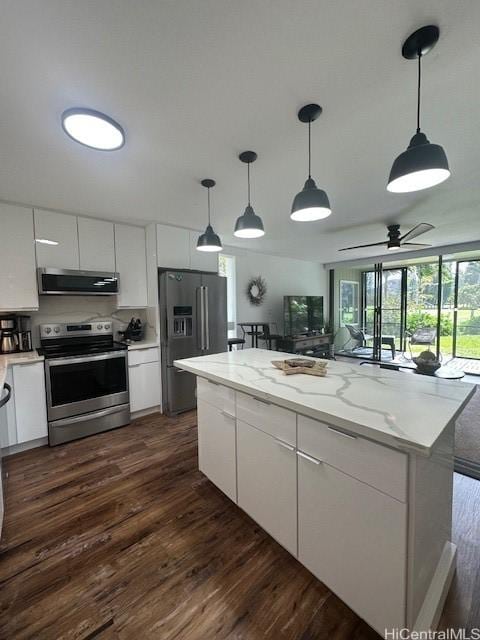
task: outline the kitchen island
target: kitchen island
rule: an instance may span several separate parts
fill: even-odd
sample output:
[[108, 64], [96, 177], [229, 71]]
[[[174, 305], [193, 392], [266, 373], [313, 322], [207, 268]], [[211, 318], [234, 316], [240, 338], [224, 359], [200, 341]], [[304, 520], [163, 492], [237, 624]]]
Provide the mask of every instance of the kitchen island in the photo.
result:
[[455, 546], [451, 540], [454, 427], [456, 418], [475, 391], [474, 385], [338, 362], [328, 362], [328, 376], [285, 375], [270, 362], [292, 356], [270, 351], [250, 349], [175, 361], [175, 366], [197, 376], [199, 466], [201, 471], [380, 634], [397, 627], [424, 630], [436, 627], [455, 568]]

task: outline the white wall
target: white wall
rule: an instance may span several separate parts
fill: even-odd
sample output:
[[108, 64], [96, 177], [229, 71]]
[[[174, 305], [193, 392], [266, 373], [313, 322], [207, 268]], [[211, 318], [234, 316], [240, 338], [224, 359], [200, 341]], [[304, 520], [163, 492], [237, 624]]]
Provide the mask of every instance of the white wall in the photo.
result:
[[[324, 299], [324, 312], [325, 322], [328, 322], [328, 271], [319, 263], [267, 255], [231, 247], [225, 247], [223, 253], [235, 256], [236, 260], [237, 318], [237, 322], [263, 320], [269, 323], [276, 323], [278, 332], [283, 334], [283, 295], [322, 295]], [[259, 306], [251, 305], [246, 295], [246, 287], [250, 278], [261, 275], [267, 283], [267, 292], [264, 303]]]

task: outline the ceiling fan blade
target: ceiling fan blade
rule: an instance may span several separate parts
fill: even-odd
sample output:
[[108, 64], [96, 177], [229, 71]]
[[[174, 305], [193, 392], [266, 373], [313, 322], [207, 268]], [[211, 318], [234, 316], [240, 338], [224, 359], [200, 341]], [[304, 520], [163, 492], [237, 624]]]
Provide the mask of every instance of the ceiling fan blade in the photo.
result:
[[401, 244], [402, 248], [404, 246], [426, 247], [429, 247], [433, 245], [429, 244], [423, 243], [420, 243], [402, 242]]
[[365, 248], [369, 247], [385, 245], [388, 244], [388, 241], [382, 241], [382, 242], [366, 244], [362, 245], [355, 246], [339, 249], [339, 251], [343, 251], [361, 248]]
[[428, 223], [420, 223], [414, 227], [408, 232], [400, 238], [400, 242], [407, 240], [411, 240], [426, 232], [431, 230], [435, 228], [434, 226]]

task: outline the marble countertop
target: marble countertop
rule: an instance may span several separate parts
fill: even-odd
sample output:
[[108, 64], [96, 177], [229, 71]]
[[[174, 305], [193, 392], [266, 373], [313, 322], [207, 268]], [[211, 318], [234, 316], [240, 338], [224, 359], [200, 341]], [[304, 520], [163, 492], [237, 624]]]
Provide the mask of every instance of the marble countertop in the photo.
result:
[[305, 415], [398, 448], [406, 448], [428, 456], [434, 444], [450, 421], [457, 417], [475, 391], [476, 386], [467, 383], [393, 371], [342, 362], [328, 361], [328, 375], [323, 378], [302, 374], [286, 376], [270, 364], [273, 359], [291, 358], [293, 355], [259, 349], [246, 349], [224, 353], [174, 361], [177, 367]]
[[39, 355], [37, 351], [36, 350], [28, 352], [19, 352], [0, 355], [0, 390], [2, 389], [5, 381], [8, 366], [15, 364], [31, 364], [31, 363], [44, 361], [44, 357]]

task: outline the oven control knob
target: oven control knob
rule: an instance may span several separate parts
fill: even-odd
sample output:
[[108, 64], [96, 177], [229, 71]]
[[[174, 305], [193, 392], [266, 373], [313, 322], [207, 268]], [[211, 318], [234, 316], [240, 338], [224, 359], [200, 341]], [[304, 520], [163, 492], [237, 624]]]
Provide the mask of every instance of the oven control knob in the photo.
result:
[[110, 328], [110, 324], [105, 324], [104, 326], [105, 330], [109, 330]]
[[51, 333], [51, 329], [50, 327], [46, 327], [44, 331], [45, 331], [46, 334], [50, 334]]
[[97, 330], [101, 330], [103, 327], [103, 325], [101, 324], [97, 324]]
[[54, 332], [58, 334], [60, 332], [60, 328], [57, 326], [55, 327], [54, 328]]

